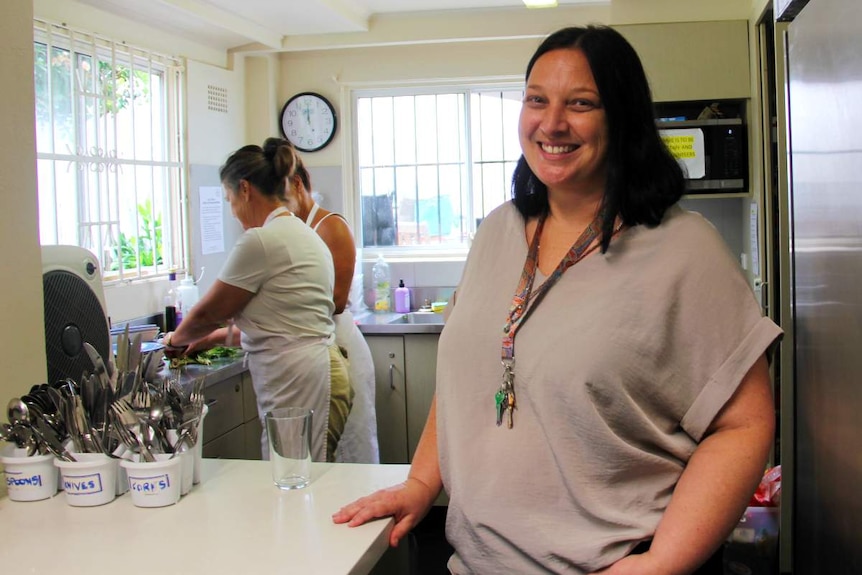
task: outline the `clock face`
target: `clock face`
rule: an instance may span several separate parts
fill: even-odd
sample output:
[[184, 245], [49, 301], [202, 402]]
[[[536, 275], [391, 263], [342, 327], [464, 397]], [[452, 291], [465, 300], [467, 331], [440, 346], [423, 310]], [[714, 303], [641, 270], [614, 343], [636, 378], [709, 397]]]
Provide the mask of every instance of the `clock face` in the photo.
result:
[[334, 108], [330, 102], [321, 95], [309, 92], [296, 95], [289, 99], [282, 110], [281, 117], [281, 127], [284, 135], [299, 151], [310, 152], [317, 151], [328, 145], [335, 135], [337, 122]]

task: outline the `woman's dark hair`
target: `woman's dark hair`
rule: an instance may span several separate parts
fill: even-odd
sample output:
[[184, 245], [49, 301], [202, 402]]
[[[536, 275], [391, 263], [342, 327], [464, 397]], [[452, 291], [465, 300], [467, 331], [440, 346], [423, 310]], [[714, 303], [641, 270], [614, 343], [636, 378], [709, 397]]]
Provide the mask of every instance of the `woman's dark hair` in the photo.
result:
[[310, 175], [303, 162], [300, 156], [296, 153], [296, 163], [294, 175], [295, 176], [299, 177], [302, 184], [306, 191], [311, 193], [312, 189], [311, 184]]
[[285, 186], [287, 179], [292, 177], [296, 170], [298, 157], [292, 145], [287, 140], [279, 138], [269, 138], [264, 142], [263, 147], [255, 145], [247, 145], [234, 152], [220, 169], [220, 181], [234, 190], [238, 189], [240, 180], [245, 180], [255, 187], [264, 195], [270, 197], [275, 197], [281, 200], [285, 200]]
[[[610, 242], [615, 218], [618, 214], [626, 225], [644, 224], [651, 227], [660, 224], [666, 210], [680, 199], [684, 191], [684, 176], [682, 170], [660, 138], [656, 128], [651, 91], [641, 62], [635, 50], [621, 34], [607, 26], [586, 26], [560, 29], [546, 38], [529, 61], [526, 72], [527, 81], [536, 61], [543, 55], [556, 49], [578, 49], [585, 55], [592, 72], [605, 113], [608, 135], [607, 165], [608, 173], [601, 209], [603, 214], [601, 250], [606, 251]], [[525, 218], [545, 213], [549, 210], [547, 188], [535, 175], [522, 155], [513, 174], [512, 191], [515, 205]]]

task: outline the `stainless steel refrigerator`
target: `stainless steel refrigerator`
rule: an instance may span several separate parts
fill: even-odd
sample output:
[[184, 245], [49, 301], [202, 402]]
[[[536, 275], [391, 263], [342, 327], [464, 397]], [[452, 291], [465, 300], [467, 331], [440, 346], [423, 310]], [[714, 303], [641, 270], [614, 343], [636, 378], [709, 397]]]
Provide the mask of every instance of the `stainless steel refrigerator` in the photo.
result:
[[794, 381], [792, 413], [782, 413], [782, 417], [792, 417], [794, 441], [792, 492], [783, 495], [791, 497], [793, 524], [792, 566], [794, 575], [862, 574], [862, 0], [776, 1], [776, 14], [790, 20], [786, 33], [786, 83], [790, 224], [789, 228], [791, 321], [794, 337]]

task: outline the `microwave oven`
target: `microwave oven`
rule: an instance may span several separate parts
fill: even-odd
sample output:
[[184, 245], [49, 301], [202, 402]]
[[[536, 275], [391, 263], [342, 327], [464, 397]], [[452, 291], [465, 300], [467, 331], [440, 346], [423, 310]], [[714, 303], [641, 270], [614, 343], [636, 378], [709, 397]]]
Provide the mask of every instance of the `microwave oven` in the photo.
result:
[[686, 175], [686, 187], [689, 194], [737, 193], [748, 192], [748, 162], [746, 129], [742, 119], [738, 118], [721, 119], [669, 121], [663, 120], [658, 122], [660, 136], [683, 168]]

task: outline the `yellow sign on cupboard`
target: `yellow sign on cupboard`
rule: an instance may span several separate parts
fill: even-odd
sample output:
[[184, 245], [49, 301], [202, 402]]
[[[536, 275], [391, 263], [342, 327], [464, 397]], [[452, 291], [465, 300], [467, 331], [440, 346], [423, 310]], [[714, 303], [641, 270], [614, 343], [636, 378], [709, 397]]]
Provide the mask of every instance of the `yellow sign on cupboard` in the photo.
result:
[[692, 179], [705, 177], [705, 152], [703, 131], [699, 128], [691, 128], [689, 129], [659, 130], [659, 134], [672, 154], [679, 162], [685, 171], [687, 178]]

